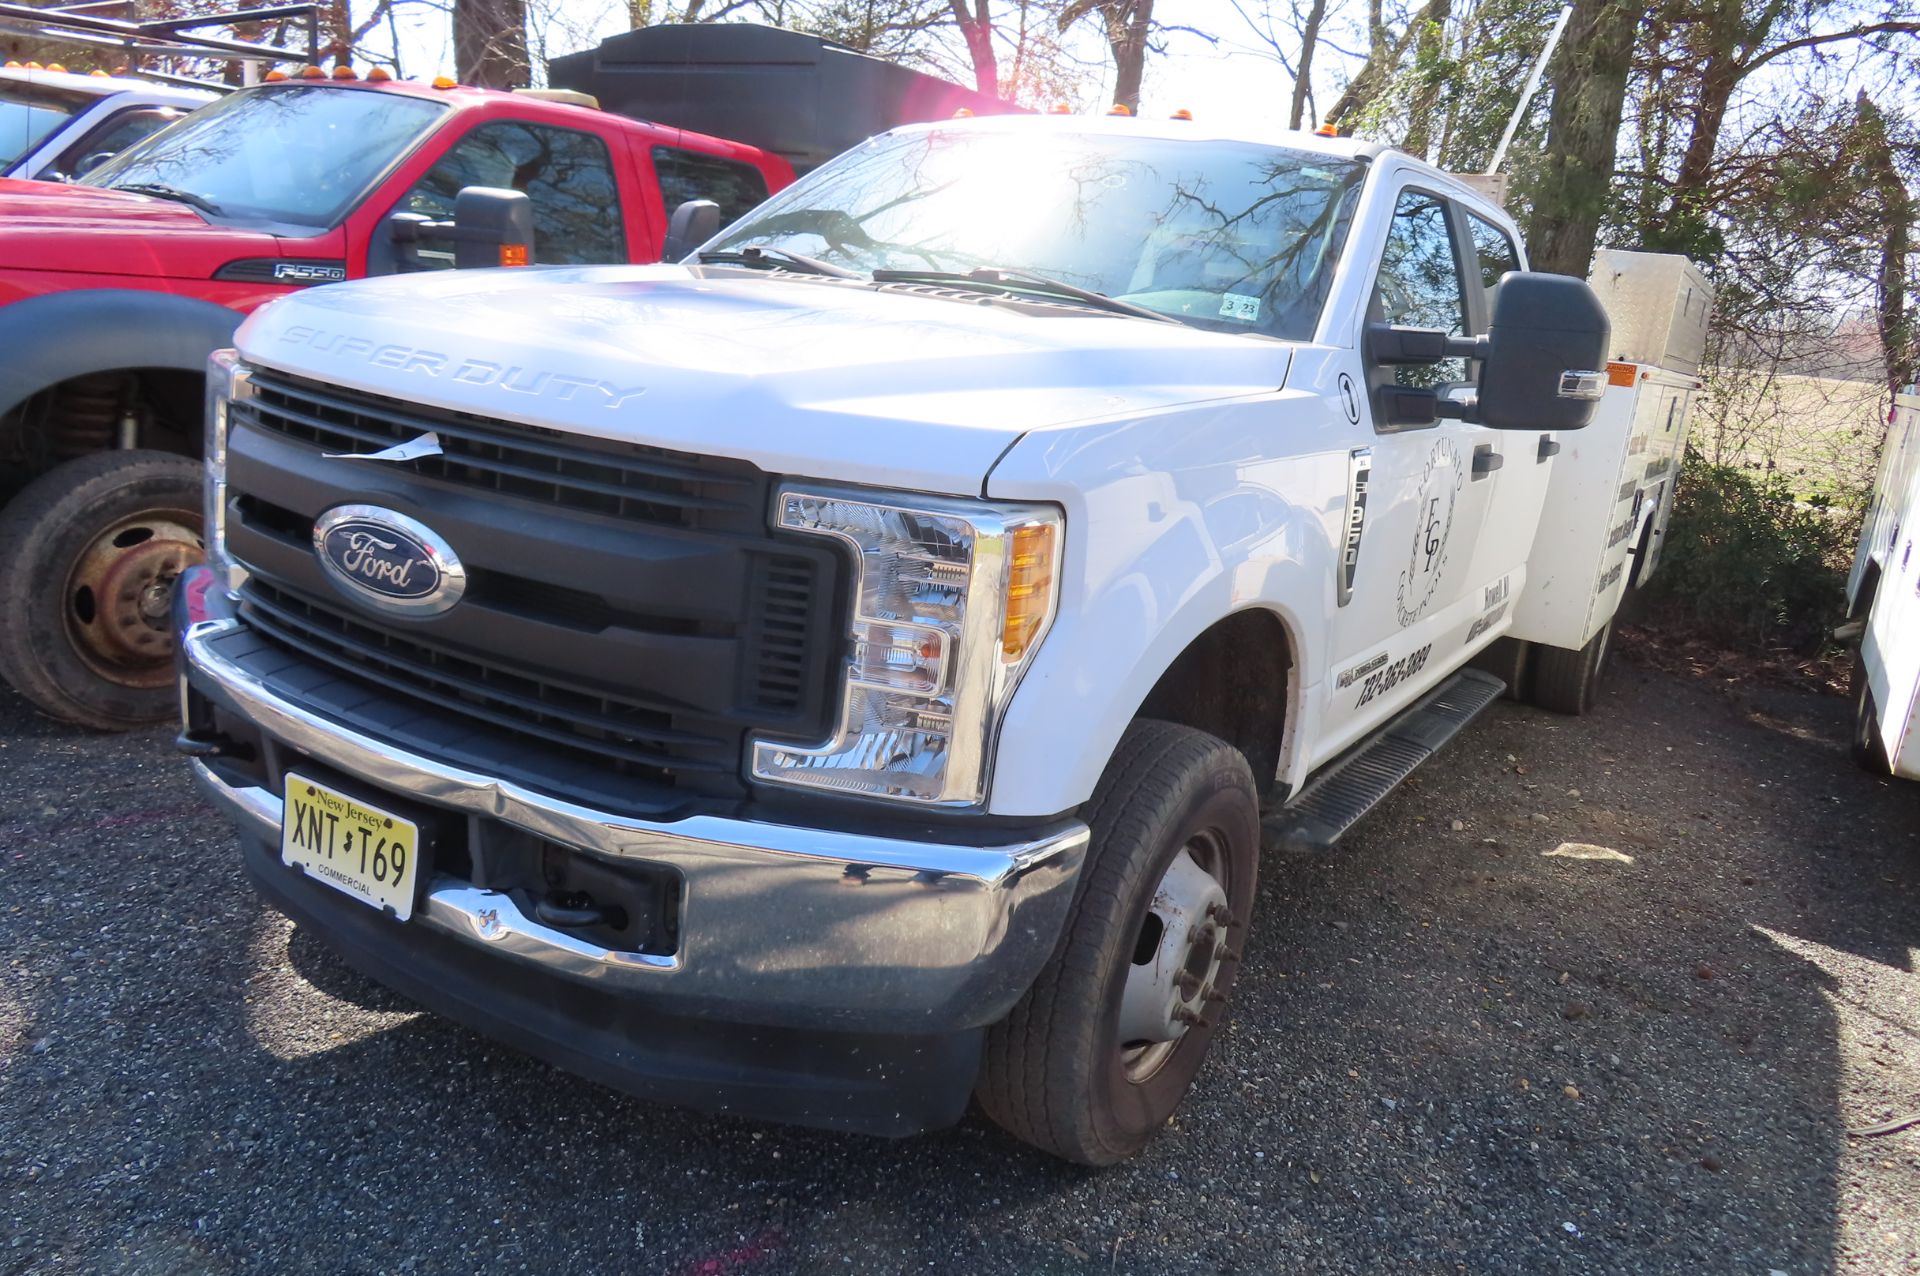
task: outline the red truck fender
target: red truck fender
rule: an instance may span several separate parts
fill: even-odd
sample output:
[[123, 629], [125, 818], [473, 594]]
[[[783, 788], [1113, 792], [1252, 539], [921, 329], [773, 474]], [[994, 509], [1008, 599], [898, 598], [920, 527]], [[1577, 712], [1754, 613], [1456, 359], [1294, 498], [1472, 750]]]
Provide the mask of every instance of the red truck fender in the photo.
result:
[[159, 369], [201, 373], [210, 350], [226, 346], [243, 316], [232, 309], [178, 294], [132, 289], [84, 289], [29, 298], [0, 308], [0, 347], [8, 356], [0, 365], [0, 418], [13, 411], [33, 395], [81, 375], [136, 369]]

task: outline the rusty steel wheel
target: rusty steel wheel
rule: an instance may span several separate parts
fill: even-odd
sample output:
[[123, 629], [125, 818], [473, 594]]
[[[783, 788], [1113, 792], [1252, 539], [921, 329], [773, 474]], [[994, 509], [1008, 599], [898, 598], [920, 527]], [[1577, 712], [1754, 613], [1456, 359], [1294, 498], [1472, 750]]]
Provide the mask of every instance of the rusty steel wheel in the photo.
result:
[[10, 683], [43, 711], [66, 720], [105, 729], [120, 729], [164, 720], [174, 713], [170, 596], [173, 583], [186, 568], [202, 560], [200, 466], [189, 459], [147, 450], [94, 454], [59, 466], [38, 478], [9, 503], [0, 524], [0, 670]]

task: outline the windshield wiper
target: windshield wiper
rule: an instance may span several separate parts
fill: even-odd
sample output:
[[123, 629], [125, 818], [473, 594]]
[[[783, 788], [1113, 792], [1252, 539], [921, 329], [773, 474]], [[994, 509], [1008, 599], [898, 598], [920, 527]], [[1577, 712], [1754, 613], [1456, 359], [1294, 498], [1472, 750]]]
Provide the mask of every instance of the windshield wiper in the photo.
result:
[[749, 246], [736, 251], [728, 250], [701, 252], [696, 259], [702, 263], [741, 264], [757, 268], [774, 268], [797, 269], [804, 272], [836, 278], [865, 280], [865, 276], [856, 271], [783, 249], [758, 246]]
[[1026, 270], [997, 267], [982, 267], [966, 272], [957, 272], [915, 269], [875, 270], [871, 277], [876, 282], [939, 282], [1006, 292], [1026, 291], [1063, 297], [1091, 307], [1115, 313], [1162, 322], [1180, 323], [1176, 317]]
[[210, 215], [219, 216], [222, 210], [215, 202], [192, 192], [161, 183], [130, 183], [111, 187], [114, 189], [143, 194], [184, 203]]

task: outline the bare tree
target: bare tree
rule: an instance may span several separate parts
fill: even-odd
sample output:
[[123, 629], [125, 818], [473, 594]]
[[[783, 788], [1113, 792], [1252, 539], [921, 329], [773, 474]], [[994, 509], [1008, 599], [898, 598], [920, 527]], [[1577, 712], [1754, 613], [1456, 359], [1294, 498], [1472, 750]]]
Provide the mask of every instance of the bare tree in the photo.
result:
[[1114, 102], [1133, 112], [1139, 111], [1145, 61], [1153, 28], [1154, 0], [1069, 0], [1060, 11], [1058, 25], [1062, 31], [1084, 18], [1097, 17], [1114, 60], [1115, 70]]
[[530, 72], [526, 30], [526, 0], [455, 0], [453, 11], [453, 40], [457, 79], [484, 88], [506, 89], [528, 84]]

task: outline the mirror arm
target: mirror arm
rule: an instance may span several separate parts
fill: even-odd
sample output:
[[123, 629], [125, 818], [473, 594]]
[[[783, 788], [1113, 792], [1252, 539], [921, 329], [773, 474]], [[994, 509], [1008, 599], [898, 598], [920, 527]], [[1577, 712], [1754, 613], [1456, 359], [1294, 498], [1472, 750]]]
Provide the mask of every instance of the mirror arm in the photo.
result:
[[1366, 353], [1371, 362], [1384, 366], [1433, 364], [1452, 357], [1483, 359], [1487, 357], [1489, 343], [1486, 337], [1455, 336], [1438, 329], [1403, 327], [1374, 322], [1366, 327]]

